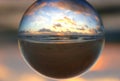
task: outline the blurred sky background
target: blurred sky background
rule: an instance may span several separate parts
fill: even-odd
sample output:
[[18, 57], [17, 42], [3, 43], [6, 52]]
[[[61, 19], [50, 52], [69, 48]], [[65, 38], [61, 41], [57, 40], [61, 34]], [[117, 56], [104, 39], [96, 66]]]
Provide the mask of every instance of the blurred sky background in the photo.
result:
[[[54, 81], [38, 75], [32, 70], [31, 70], [23, 60], [21, 57], [19, 49], [17, 43], [17, 30], [19, 25], [20, 19], [21, 21], [22, 16], [25, 11], [35, 0], [0, 0], [0, 81]], [[79, 78], [67, 80], [57, 80], [60, 81], [120, 81], [120, 0], [88, 0], [97, 10], [101, 16], [105, 27], [106, 35], [106, 43], [102, 53], [99, 59], [95, 65], [91, 68], [91, 70]]]

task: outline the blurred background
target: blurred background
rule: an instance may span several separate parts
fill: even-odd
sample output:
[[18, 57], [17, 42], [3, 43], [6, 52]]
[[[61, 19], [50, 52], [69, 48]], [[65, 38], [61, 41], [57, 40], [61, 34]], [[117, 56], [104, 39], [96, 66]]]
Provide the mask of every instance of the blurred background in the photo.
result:
[[[54, 81], [41, 76], [40, 76], [37, 74], [31, 69], [26, 64], [21, 57], [21, 56], [17, 43], [17, 31], [19, 24], [20, 21], [25, 11], [35, 0], [0, 0], [0, 81]], [[89, 2], [94, 6], [101, 16], [105, 27], [106, 35], [106, 43], [102, 53], [99, 59], [95, 65], [91, 68], [91, 70], [82, 76], [78, 78], [74, 79], [64, 80], [58, 80], [61, 81], [120, 81], [120, 0], [88, 0], [88, 2]]]

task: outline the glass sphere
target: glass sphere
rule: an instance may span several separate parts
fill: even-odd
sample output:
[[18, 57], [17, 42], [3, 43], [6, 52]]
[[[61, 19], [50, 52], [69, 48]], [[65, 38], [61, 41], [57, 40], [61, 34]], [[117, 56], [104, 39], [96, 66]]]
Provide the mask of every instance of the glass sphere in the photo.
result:
[[77, 76], [87, 71], [96, 61], [98, 57], [99, 56], [104, 43], [104, 28], [101, 20], [100, 17], [95, 10], [87, 1], [83, 0], [38, 0], [26, 11], [21, 21], [18, 34], [19, 40], [19, 45], [23, 56], [29, 65], [35, 69], [38, 72], [48, 77], [60, 79], [67, 78], [69, 78]]

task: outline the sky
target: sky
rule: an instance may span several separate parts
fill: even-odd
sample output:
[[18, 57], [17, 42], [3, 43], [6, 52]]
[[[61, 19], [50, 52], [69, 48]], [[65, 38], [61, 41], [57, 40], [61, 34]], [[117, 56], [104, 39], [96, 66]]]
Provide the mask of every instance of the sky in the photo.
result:
[[[24, 15], [20, 25], [19, 31], [27, 31], [31, 32], [35, 34], [36, 31], [38, 31], [40, 32], [38, 33], [42, 33], [42, 30], [43, 29], [49, 30], [51, 32], [69, 32], [74, 33], [74, 32], [78, 33], [89, 34], [97, 34], [94, 32], [98, 31], [99, 33], [103, 32], [103, 27], [97, 13], [89, 7], [86, 5], [81, 5], [75, 4], [75, 5], [71, 2], [53, 2], [49, 3], [43, 2], [39, 5], [38, 3], [34, 3]], [[64, 7], [62, 6], [65, 5]]]

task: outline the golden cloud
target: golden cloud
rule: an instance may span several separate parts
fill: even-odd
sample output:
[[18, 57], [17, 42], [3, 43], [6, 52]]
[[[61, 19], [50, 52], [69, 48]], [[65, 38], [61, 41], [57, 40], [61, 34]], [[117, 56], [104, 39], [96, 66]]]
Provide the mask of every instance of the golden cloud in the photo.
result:
[[[53, 21], [52, 25], [46, 26], [46, 28], [40, 29], [35, 30], [37, 31], [33, 31], [34, 29], [29, 32], [29, 33], [34, 34], [51, 34], [64, 35], [79, 34], [93, 35], [97, 34], [96, 30], [92, 28], [90, 28], [84, 24], [79, 25], [73, 20], [65, 16], [65, 17], [58, 19]], [[38, 20], [38, 24], [39, 26], [39, 22]]]
[[57, 21], [54, 21], [55, 24], [49, 27], [49, 31], [50, 30], [54, 32], [58, 32], [60, 35], [60, 31], [62, 33], [70, 32], [68, 33], [78, 33], [79, 35], [79, 33], [83, 34], [87, 34], [92, 35], [96, 34], [96, 31], [93, 29], [88, 28], [83, 25], [84, 26], [81, 26], [77, 25], [75, 21], [67, 17], [64, 17], [64, 18], [56, 20]]

